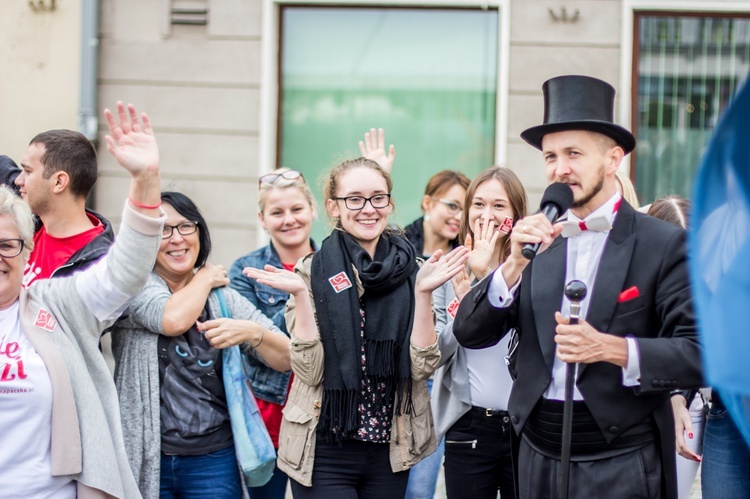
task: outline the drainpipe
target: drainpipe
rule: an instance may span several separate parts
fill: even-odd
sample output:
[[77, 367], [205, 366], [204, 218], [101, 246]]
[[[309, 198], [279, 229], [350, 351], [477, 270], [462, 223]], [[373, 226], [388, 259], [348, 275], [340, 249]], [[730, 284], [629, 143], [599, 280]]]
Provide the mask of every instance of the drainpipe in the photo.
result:
[[98, 67], [99, 31], [99, 0], [82, 0], [82, 27], [81, 50], [81, 76], [79, 122], [79, 131], [91, 141], [96, 141], [98, 136], [97, 86]]
[[[96, 146], [98, 137], [97, 83], [98, 73], [99, 31], [99, 0], [82, 0], [81, 57], [79, 127], [79, 131]], [[96, 204], [95, 195], [95, 189], [91, 189], [85, 205], [89, 208], [94, 209]]]

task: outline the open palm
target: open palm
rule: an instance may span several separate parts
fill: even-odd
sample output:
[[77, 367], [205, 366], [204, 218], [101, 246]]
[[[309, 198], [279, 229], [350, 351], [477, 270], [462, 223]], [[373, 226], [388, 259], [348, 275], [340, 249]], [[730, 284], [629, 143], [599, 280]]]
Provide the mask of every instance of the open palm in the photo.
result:
[[416, 289], [422, 292], [432, 292], [463, 270], [469, 255], [469, 249], [463, 246], [459, 246], [441, 258], [442, 250], [437, 251], [423, 264], [418, 273], [416, 279]]
[[159, 163], [159, 151], [147, 113], [142, 113], [140, 121], [133, 105], [129, 103], [127, 115], [123, 103], [117, 101], [117, 111], [119, 122], [115, 118], [110, 110], [106, 109], [104, 114], [111, 133], [105, 137], [109, 152], [113, 155], [120, 165], [133, 175], [149, 169], [157, 168]]

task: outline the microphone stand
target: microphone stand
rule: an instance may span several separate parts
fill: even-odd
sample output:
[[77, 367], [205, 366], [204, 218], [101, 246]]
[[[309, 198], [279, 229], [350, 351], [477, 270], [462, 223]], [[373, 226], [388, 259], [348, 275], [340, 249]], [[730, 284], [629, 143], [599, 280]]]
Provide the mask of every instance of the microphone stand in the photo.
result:
[[[577, 369], [577, 363], [567, 363], [566, 372], [563, 413], [563, 420], [561, 454], [561, 468], [558, 476], [559, 490], [559, 498], [568, 499], [570, 461], [572, 434], [573, 404], [573, 394]], [[565, 296], [570, 300], [570, 310], [569, 325], [578, 324], [581, 304], [587, 293], [587, 289], [584, 283], [578, 280], [572, 280], [566, 285]]]

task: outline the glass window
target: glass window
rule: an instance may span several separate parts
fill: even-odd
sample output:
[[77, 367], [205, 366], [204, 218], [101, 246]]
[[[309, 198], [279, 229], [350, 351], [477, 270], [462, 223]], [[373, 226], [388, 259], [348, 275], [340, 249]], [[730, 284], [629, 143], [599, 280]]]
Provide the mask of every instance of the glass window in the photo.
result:
[[[397, 158], [393, 173], [394, 179], [395, 222], [402, 226], [421, 215], [420, 204], [425, 184], [431, 175], [443, 169], [458, 169], [470, 177], [493, 164], [497, 76], [498, 10], [307, 7], [282, 6], [281, 27], [279, 165], [302, 170], [320, 202], [322, 188], [318, 180], [325, 171], [343, 159], [360, 156], [357, 143], [370, 128], [384, 127], [387, 142], [396, 145]], [[312, 235], [319, 241], [328, 232], [325, 214], [322, 208]]]
[[695, 172], [719, 118], [738, 86], [750, 69], [750, 19], [742, 17], [695, 15], [636, 14], [637, 94], [635, 101], [635, 130], [638, 142], [634, 159], [636, 187], [642, 203], [647, 203], [664, 194], [678, 194], [686, 197], [690, 196]]

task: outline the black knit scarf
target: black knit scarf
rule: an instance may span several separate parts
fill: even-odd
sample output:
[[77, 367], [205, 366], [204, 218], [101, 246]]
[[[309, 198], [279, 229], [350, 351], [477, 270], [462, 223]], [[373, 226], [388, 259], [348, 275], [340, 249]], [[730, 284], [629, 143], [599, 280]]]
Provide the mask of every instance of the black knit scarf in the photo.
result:
[[414, 315], [414, 286], [417, 269], [414, 247], [400, 235], [383, 233], [378, 242], [374, 259], [346, 232], [335, 229], [312, 259], [311, 284], [321, 338], [325, 354], [324, 393], [318, 430], [327, 441], [335, 442], [347, 437], [357, 429], [357, 411], [362, 369], [360, 355], [362, 344], [360, 329], [360, 302], [353, 268], [355, 268], [364, 287], [366, 373], [376, 381], [385, 383], [387, 402], [398, 394], [398, 404], [394, 409], [397, 414], [412, 412], [410, 353], [410, 336]]

